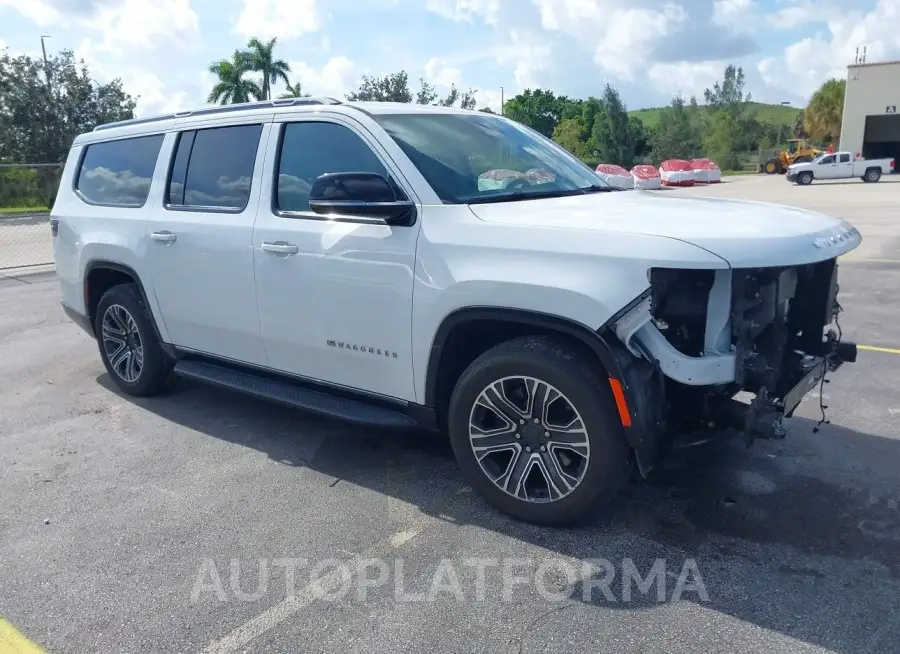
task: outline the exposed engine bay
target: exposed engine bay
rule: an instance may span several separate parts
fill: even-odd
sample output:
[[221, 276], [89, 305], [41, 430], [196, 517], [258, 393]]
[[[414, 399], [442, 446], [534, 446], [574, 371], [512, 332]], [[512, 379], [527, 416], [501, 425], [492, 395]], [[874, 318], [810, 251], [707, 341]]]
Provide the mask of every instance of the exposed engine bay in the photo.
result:
[[[649, 293], [616, 322], [615, 329], [619, 339], [634, 356], [625, 376], [641, 389], [641, 425], [655, 445], [708, 440], [714, 431], [739, 430], [750, 444], [755, 438], [784, 438], [783, 418], [791, 415], [804, 396], [824, 381], [825, 374], [856, 358], [856, 345], [841, 341], [836, 258], [821, 262], [802, 266], [716, 270], [651, 269]], [[749, 403], [735, 396], [753, 394]]]

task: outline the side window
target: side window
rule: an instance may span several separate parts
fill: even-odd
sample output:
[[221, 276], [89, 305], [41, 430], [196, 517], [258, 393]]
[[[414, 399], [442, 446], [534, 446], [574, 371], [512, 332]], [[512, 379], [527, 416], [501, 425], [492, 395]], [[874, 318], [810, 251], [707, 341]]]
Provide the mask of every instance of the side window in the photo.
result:
[[75, 188], [84, 200], [96, 204], [139, 207], [145, 203], [148, 197], [154, 171], [163, 140], [163, 135], [148, 136], [97, 143], [86, 146], [77, 178]]
[[840, 163], [849, 163], [850, 161], [850, 155], [848, 154], [841, 154], [840, 157]]
[[357, 135], [348, 128], [338, 124], [321, 122], [299, 122], [285, 124], [277, 171], [276, 209], [291, 212], [309, 212], [309, 192], [312, 184], [322, 174], [340, 172], [368, 172], [388, 176], [387, 170], [367, 144]]
[[820, 161], [820, 165], [830, 164], [834, 164], [835, 162], [835, 157], [834, 155], [830, 155], [826, 157], [825, 157]]
[[214, 128], [184, 132], [179, 135], [166, 194], [166, 206], [192, 208], [219, 208], [239, 211], [246, 208], [250, 194], [251, 183], [262, 127], [258, 124]]

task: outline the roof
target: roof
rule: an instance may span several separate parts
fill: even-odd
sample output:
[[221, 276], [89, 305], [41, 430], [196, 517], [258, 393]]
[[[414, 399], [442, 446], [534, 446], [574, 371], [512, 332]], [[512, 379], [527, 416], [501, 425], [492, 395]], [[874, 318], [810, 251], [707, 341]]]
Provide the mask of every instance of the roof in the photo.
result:
[[389, 102], [344, 102], [328, 97], [316, 98], [308, 97], [215, 106], [109, 123], [96, 126], [93, 131], [76, 137], [75, 144], [170, 131], [177, 125], [205, 122], [219, 118], [227, 118], [229, 122], [239, 122], [248, 118], [272, 116], [276, 113], [281, 114], [318, 112], [328, 108], [345, 114], [347, 109], [355, 109], [370, 114], [405, 114], [420, 113], [463, 114], [471, 111], [452, 107]]
[[891, 61], [873, 62], [854, 63], [848, 65], [848, 68], [861, 68], [883, 66], [895, 66], [900, 65], [900, 60], [889, 60]]

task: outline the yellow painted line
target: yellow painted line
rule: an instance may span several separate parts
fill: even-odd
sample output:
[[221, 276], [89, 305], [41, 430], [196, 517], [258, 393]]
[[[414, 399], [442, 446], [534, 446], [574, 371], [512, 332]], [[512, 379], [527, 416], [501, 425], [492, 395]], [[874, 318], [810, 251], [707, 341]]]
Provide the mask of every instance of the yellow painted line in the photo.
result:
[[857, 345], [857, 350], [862, 350], [883, 353], [891, 354], [900, 355], [900, 349], [874, 346], [862, 345]]
[[0, 616], [0, 654], [46, 654], [44, 650], [25, 636], [18, 630], [6, 619]]

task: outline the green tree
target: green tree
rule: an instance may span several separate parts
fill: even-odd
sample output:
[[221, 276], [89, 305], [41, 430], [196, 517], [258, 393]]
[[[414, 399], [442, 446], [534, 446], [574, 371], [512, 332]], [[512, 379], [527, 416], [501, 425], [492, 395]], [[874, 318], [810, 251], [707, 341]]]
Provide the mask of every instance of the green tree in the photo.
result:
[[449, 107], [456, 106], [457, 102], [462, 109], [472, 109], [476, 106], [475, 93], [474, 89], [470, 89], [465, 92], [460, 92], [454, 84], [451, 84], [451, 88], [446, 97], [438, 101], [438, 105]]
[[13, 57], [5, 49], [0, 54], [0, 163], [51, 163], [64, 161], [74, 137], [100, 124], [133, 118], [136, 101], [124, 90], [120, 79], [103, 84], [93, 80], [83, 61], [76, 61], [73, 52], [67, 50], [49, 57], [45, 67], [43, 60], [24, 55]]
[[286, 89], [284, 93], [280, 94], [279, 99], [303, 98], [310, 97], [309, 93], [304, 91], [300, 82], [292, 84], [289, 81], [286, 85]]
[[258, 100], [262, 98], [262, 90], [256, 82], [244, 77], [250, 66], [250, 61], [247, 53], [236, 50], [230, 60], [224, 59], [209, 65], [209, 71], [217, 76], [219, 81], [215, 84], [208, 97], [208, 102], [223, 104], [232, 104], [248, 102], [252, 99]]
[[813, 95], [803, 114], [804, 128], [809, 137], [822, 142], [838, 141], [840, 137], [846, 81], [844, 80], [830, 79], [823, 84]]
[[589, 148], [601, 162], [617, 164], [627, 168], [633, 166], [638, 147], [638, 141], [643, 138], [643, 131], [635, 119], [630, 119], [625, 105], [616, 89], [607, 83], [600, 100], [601, 110], [595, 114], [593, 126], [589, 142]]
[[260, 99], [265, 100], [271, 99], [271, 86], [282, 80], [285, 84], [289, 83], [288, 74], [291, 68], [286, 61], [275, 58], [274, 51], [277, 40], [277, 36], [266, 42], [262, 42], [256, 37], [249, 39], [247, 54], [247, 66], [250, 71], [261, 73], [262, 77], [260, 86]]
[[568, 99], [564, 97], [557, 98], [552, 91], [545, 91], [541, 89], [531, 90], [527, 88], [524, 92], [507, 100], [504, 106], [504, 115], [509, 118], [532, 128], [548, 137], [552, 137], [553, 131], [563, 118], [563, 113], [569, 103]]
[[579, 158], [584, 158], [588, 155], [585, 136], [585, 127], [580, 118], [569, 118], [560, 122], [555, 128], [553, 132], [553, 140]]
[[416, 96], [416, 103], [423, 105], [431, 105], [438, 99], [439, 95], [434, 86], [426, 81], [422, 78], [420, 78], [420, 88]]
[[759, 139], [760, 128], [750, 104], [751, 95], [745, 92], [745, 78], [742, 68], [729, 65], [725, 69], [722, 82], [716, 82], [712, 88], [705, 90], [704, 95], [707, 105], [708, 122], [703, 143], [705, 149], [723, 169], [734, 169], [739, 167], [737, 152], [751, 148]]
[[408, 74], [404, 71], [388, 74], [381, 77], [371, 76], [364, 76], [356, 90], [347, 95], [348, 101], [370, 101], [389, 102], [412, 103], [413, 96], [409, 88]]
[[653, 158], [658, 161], [674, 158], [691, 158], [702, 154], [701, 131], [699, 115], [700, 111], [695, 98], [692, 98], [690, 104], [686, 103], [683, 97], [677, 95], [672, 101], [670, 106], [660, 113], [659, 123], [655, 135], [651, 138]]

